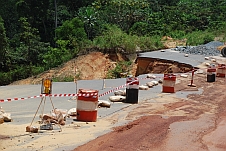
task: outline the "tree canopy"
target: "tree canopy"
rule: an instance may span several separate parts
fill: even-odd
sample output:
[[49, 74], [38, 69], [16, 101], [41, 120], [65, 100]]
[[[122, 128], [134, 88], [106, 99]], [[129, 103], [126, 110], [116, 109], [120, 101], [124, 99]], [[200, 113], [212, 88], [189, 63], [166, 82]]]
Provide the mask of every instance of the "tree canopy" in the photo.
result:
[[[186, 35], [196, 35], [200, 32], [208, 33], [208, 35], [219, 34], [225, 38], [226, 20], [226, 0], [127, 0], [69, 0], [65, 1], [61, 0], [0, 0], [1, 7], [0, 13], [0, 77], [3, 79], [0, 85], [3, 85], [19, 79], [34, 75], [48, 69], [56, 66], [93, 48], [97, 48], [98, 51], [116, 51], [120, 48], [130, 53], [135, 51], [137, 46], [147, 51], [158, 49], [162, 46], [160, 40], [162, 36], [171, 36], [174, 38], [185, 38]], [[190, 41], [189, 44], [198, 44], [205, 41], [211, 39], [212, 35], [207, 38], [194, 43], [195, 40]]]

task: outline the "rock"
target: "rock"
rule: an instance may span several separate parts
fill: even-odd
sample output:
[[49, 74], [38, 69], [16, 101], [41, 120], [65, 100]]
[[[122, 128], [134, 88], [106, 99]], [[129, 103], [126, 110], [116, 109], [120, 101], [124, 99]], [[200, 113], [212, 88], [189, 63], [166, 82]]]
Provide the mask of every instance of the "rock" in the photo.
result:
[[70, 110], [69, 108], [68, 115], [71, 116], [77, 116], [77, 109], [75, 108], [71, 108]]
[[105, 107], [110, 108], [111, 104], [109, 101], [102, 100], [98, 100], [98, 106], [103, 107]]
[[211, 59], [211, 62], [216, 62], [216, 59]]
[[210, 58], [209, 57], [205, 57], [205, 60], [209, 60]]
[[154, 85], [154, 86], [158, 85], [158, 81], [151, 81]]
[[151, 82], [147, 82], [146, 85], [150, 88], [154, 86], [158, 85], [158, 81], [149, 81]]
[[181, 74], [180, 76], [186, 78], [189, 76], [185, 74]]
[[63, 116], [63, 118], [66, 118], [68, 114], [68, 111], [65, 109], [59, 109], [55, 108], [55, 109], [51, 111], [51, 115], [55, 117], [56, 117], [61, 113]]
[[0, 113], [0, 124], [4, 123], [4, 118]]
[[146, 85], [147, 86], [150, 88], [152, 88], [154, 85], [155, 84], [151, 82], [147, 82]]
[[148, 90], [149, 88], [149, 86], [144, 85], [140, 85], [139, 88], [139, 90]]
[[156, 77], [156, 76], [152, 74], [148, 74], [147, 77], [148, 78], [150, 78], [155, 79]]
[[65, 121], [64, 123], [65, 119], [62, 113], [60, 112], [57, 116], [57, 118], [58, 124], [63, 125], [65, 125]]
[[205, 65], [205, 66], [209, 67], [210, 65], [211, 64], [206, 62]]
[[195, 72], [198, 74], [203, 74], [205, 72], [201, 69], [199, 69]]
[[[0, 108], [0, 124], [2, 124], [4, 122], [11, 122], [12, 121], [11, 116], [11, 114], [10, 113], [6, 113], [2, 108], [1, 106]], [[3, 122], [2, 123], [2, 121], [3, 121]]]
[[115, 91], [114, 93], [117, 97], [119, 95], [122, 96], [126, 96], [126, 90], [117, 90], [119, 91]]
[[3, 113], [2, 116], [3, 114], [4, 122], [11, 122], [12, 121], [11, 116], [11, 114], [9, 113]]
[[38, 132], [38, 128], [37, 128], [33, 126], [34, 127], [28, 126], [26, 128], [26, 132], [37, 133]]
[[111, 102], [122, 102], [127, 98], [124, 96], [110, 96], [109, 99]]

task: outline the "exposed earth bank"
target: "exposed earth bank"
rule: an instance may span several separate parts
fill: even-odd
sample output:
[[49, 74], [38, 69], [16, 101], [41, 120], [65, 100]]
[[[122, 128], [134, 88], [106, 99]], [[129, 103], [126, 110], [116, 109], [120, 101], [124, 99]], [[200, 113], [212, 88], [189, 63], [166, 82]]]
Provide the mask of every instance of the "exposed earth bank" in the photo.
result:
[[[127, 114], [127, 118], [143, 116], [132, 122], [126, 125], [114, 128], [112, 132], [99, 137], [94, 140], [76, 148], [74, 151], [82, 151], [87, 150], [94, 151], [103, 150], [101, 151], [130, 150], [135, 150], [144, 151], [148, 150], [157, 151], [192, 151], [196, 150], [203, 151], [226, 151], [226, 103], [225, 84], [226, 82], [224, 78], [217, 78], [216, 82], [210, 83], [206, 82], [206, 75], [196, 75], [194, 79], [197, 88], [191, 88], [187, 86], [187, 80], [182, 79], [181, 83], [176, 86], [177, 91], [186, 92], [183, 90], [203, 90], [201, 94], [191, 94], [186, 97], [188, 98], [178, 98], [171, 94], [167, 94], [162, 97], [156, 99], [157, 105], [153, 103], [148, 102], [140, 104], [137, 108]], [[172, 102], [169, 100], [175, 100]]]

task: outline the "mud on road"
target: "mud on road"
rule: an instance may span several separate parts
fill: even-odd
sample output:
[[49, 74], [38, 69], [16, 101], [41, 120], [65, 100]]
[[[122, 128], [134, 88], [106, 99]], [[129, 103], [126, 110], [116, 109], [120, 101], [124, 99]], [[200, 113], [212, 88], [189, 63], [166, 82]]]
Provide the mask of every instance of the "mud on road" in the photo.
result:
[[198, 94], [190, 94], [185, 98], [179, 98], [174, 95], [176, 94], [160, 94], [163, 95], [155, 99], [156, 103], [151, 102], [148, 100], [140, 105], [136, 108], [127, 113], [126, 119], [137, 117], [137, 119], [132, 122], [122, 126], [114, 128], [112, 132], [99, 137], [83, 145], [76, 148], [75, 151], [85, 151], [83, 150], [95, 151], [99, 150], [104, 151], [112, 151], [135, 150], [144, 151], [148, 150], [155, 151], [192, 151], [196, 150], [203, 151], [226, 151], [226, 96], [225, 89], [226, 82], [225, 78], [217, 78], [215, 82], [210, 83], [206, 82], [206, 75], [197, 74], [194, 78], [196, 88], [192, 88], [188, 87], [188, 79], [180, 79], [180, 83], [176, 85], [176, 89], [182, 93], [188, 90], [194, 90], [194, 91], [202, 89], [202, 93]]

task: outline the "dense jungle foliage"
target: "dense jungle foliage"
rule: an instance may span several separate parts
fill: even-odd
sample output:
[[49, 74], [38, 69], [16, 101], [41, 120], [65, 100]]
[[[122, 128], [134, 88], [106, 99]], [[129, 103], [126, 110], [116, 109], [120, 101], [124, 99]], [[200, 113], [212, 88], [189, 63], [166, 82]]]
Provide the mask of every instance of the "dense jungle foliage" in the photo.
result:
[[0, 14], [0, 85], [5, 85], [17, 80], [36, 75], [44, 71], [57, 66], [77, 56], [88, 52], [94, 50], [105, 52], [116, 52], [123, 49], [127, 53], [134, 53], [137, 47], [145, 51], [152, 51], [162, 48], [161, 36], [170, 36], [177, 39], [187, 38], [187, 45], [199, 45], [213, 40], [215, 36], [223, 36], [225, 41], [226, 21], [226, 0], [129, 0], [30, 0], [0, 0], [1, 7]]

